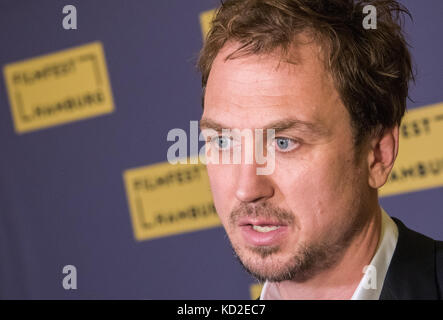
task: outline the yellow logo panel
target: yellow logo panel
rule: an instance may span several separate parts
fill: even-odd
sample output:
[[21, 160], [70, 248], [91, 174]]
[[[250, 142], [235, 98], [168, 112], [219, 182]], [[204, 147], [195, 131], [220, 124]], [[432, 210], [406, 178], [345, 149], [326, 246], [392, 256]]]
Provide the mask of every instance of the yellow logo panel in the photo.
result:
[[100, 41], [89, 44], [5, 65], [3, 70], [15, 129], [16, 133], [23, 133], [113, 112], [114, 107], [104, 53]]
[[443, 103], [423, 107], [409, 111], [403, 120], [400, 130], [400, 134], [399, 153], [393, 169], [390, 175], [388, 182], [380, 189], [380, 195], [385, 196], [435, 187], [443, 186]]
[[252, 284], [250, 287], [250, 298], [253, 300], [257, 299], [260, 295], [263, 288], [263, 284], [259, 283], [255, 284]]
[[135, 237], [138, 241], [220, 226], [221, 224], [214, 206], [205, 164], [177, 164], [161, 163], [148, 166], [126, 170], [123, 175]]
[[204, 39], [205, 39], [211, 27], [211, 23], [216, 11], [216, 9], [212, 9], [201, 13], [200, 16], [200, 22], [203, 38]]

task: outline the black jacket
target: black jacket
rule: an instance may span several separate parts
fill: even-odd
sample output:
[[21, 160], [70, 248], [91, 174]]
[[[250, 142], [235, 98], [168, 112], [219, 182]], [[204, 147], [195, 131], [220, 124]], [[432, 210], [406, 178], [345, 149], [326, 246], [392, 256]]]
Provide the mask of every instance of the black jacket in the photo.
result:
[[443, 242], [434, 240], [424, 235], [409, 229], [399, 219], [393, 218], [398, 228], [398, 241], [390, 264], [388, 269], [380, 296], [380, 300], [405, 299], [443, 299]]

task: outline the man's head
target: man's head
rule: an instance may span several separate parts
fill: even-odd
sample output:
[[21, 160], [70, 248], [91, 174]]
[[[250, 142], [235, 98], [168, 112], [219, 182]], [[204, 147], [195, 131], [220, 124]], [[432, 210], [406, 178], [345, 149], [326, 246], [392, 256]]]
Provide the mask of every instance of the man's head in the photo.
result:
[[378, 205], [377, 189], [385, 183], [398, 151], [398, 127], [404, 114], [409, 81], [411, 77], [411, 63], [408, 50], [397, 21], [398, 15], [403, 9], [394, 1], [371, 1], [378, 11], [377, 30], [365, 30], [362, 26], [364, 1], [330, 0], [236, 0], [225, 2], [219, 10], [207, 38], [199, 60], [204, 91], [204, 111], [201, 123], [202, 128], [229, 128], [244, 129], [275, 128], [274, 144], [265, 146], [275, 148], [275, 171], [269, 175], [256, 175], [257, 164], [207, 164], [215, 206], [235, 251], [245, 268], [259, 278], [275, 281], [290, 280], [303, 281], [337, 262], [356, 234], [360, 233]]

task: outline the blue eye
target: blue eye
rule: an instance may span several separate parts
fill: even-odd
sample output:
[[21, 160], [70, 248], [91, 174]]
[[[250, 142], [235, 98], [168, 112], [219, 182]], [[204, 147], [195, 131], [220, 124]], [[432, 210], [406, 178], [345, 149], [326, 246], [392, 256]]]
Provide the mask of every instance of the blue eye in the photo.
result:
[[230, 146], [230, 142], [231, 142], [229, 138], [221, 136], [218, 136], [211, 138], [211, 142], [215, 144], [218, 149], [225, 150], [229, 148]]
[[289, 140], [285, 138], [276, 138], [277, 145], [279, 148], [284, 150], [288, 148], [289, 144]]
[[295, 148], [297, 145], [297, 141], [294, 140], [289, 138], [279, 137], [277, 137], [275, 138], [276, 146], [280, 151], [284, 152], [288, 152]]

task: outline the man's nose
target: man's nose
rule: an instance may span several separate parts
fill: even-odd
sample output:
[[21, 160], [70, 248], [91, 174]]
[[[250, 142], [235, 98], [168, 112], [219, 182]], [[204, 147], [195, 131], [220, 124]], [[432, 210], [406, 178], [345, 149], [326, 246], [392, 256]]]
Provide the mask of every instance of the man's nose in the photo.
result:
[[273, 196], [274, 194], [274, 188], [271, 181], [270, 176], [266, 175], [257, 175], [257, 165], [253, 164], [242, 164], [237, 166], [237, 170], [235, 171], [237, 183], [236, 184], [236, 197], [239, 201], [244, 202], [257, 202], [265, 200]]

